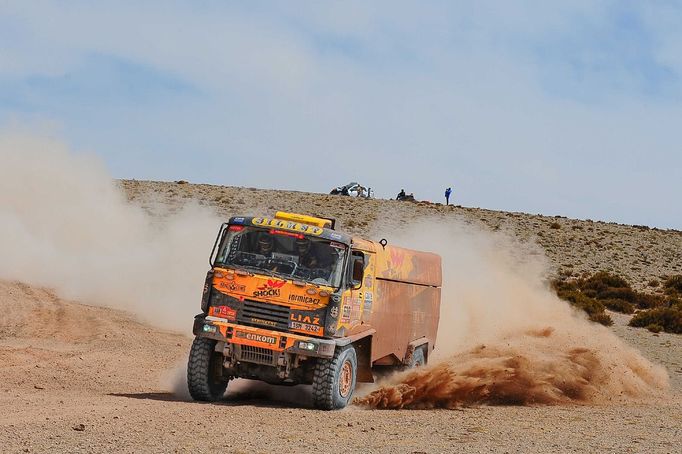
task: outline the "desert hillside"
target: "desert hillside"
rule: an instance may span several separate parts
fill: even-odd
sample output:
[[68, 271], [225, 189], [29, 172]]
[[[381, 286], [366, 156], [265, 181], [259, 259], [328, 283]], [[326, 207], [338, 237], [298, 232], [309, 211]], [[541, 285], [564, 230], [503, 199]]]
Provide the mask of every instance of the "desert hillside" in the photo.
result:
[[624, 225], [593, 220], [576, 220], [563, 217], [496, 211], [458, 206], [445, 206], [441, 204], [400, 202], [393, 200], [365, 199], [300, 192], [165, 182], [122, 180], [121, 184], [129, 199], [153, 211], [161, 206], [176, 209], [191, 199], [210, 207], [223, 217], [242, 214], [271, 214], [278, 210], [317, 214], [336, 218], [340, 229], [363, 235], [371, 235], [379, 220], [381, 228], [400, 228], [423, 218], [434, 220], [456, 218], [484, 229], [509, 232], [521, 240], [540, 245], [548, 258], [555, 275], [578, 277], [600, 271], [611, 271], [626, 278], [635, 288], [652, 292], [660, 291], [659, 284], [667, 275], [682, 274], [682, 231]]

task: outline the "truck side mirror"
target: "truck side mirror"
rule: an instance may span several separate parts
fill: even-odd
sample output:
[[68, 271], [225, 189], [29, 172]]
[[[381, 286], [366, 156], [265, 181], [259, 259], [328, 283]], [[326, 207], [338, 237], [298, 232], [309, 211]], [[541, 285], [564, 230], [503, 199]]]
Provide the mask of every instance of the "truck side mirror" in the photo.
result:
[[361, 288], [364, 271], [364, 259], [361, 257], [357, 257], [353, 259], [352, 278], [352, 287], [356, 289]]

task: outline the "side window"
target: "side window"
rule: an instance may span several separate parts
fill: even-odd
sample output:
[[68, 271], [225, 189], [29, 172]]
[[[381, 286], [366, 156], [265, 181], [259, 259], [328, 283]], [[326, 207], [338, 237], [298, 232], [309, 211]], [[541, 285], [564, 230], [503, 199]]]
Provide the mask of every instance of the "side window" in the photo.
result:
[[352, 288], [359, 288], [362, 284], [363, 277], [364, 271], [366, 265], [365, 256], [363, 252], [353, 250], [351, 256], [349, 271], [349, 277], [348, 281]]

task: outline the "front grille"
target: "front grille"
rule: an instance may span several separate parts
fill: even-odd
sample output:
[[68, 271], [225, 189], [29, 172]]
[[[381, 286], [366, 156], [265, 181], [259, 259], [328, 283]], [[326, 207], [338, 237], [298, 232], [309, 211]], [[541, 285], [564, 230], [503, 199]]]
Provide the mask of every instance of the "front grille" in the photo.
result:
[[259, 364], [270, 365], [274, 364], [274, 351], [264, 348], [244, 345], [240, 345], [240, 360]]
[[243, 305], [237, 316], [238, 322], [247, 325], [263, 327], [274, 329], [284, 330], [288, 329], [288, 324], [290, 311], [289, 308], [272, 304], [250, 300], [244, 300]]

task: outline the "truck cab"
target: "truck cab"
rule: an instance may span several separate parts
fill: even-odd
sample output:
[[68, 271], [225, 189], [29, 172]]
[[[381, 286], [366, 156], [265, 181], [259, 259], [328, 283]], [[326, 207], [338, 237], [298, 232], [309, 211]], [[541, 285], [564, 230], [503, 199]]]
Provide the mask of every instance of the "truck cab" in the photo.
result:
[[351, 401], [356, 382], [373, 382], [372, 367], [385, 366], [403, 367], [424, 364], [435, 344], [440, 300], [440, 257], [434, 254], [407, 250], [350, 236], [334, 230], [334, 220], [278, 211], [274, 217], [234, 217], [221, 226], [210, 259], [211, 268], [207, 274], [201, 304], [202, 312], [195, 317], [193, 331], [195, 336], [188, 362], [188, 382], [190, 393], [195, 400], [214, 401], [222, 397], [231, 379], [238, 378], [256, 379], [279, 385], [312, 384], [315, 407], [329, 410], [344, 407]]

